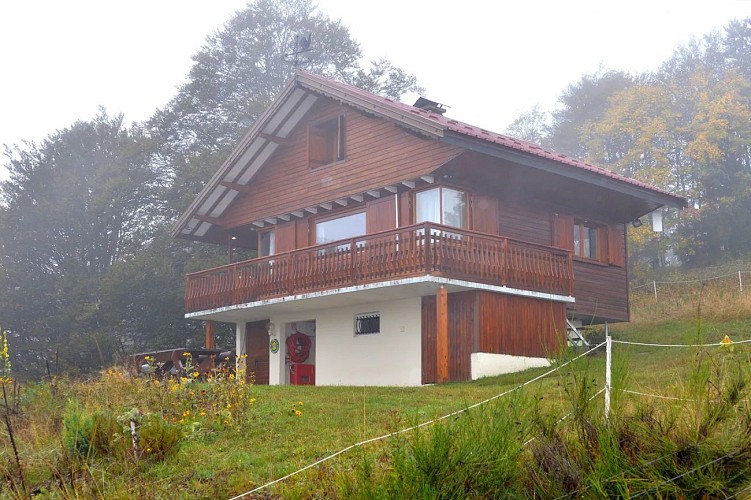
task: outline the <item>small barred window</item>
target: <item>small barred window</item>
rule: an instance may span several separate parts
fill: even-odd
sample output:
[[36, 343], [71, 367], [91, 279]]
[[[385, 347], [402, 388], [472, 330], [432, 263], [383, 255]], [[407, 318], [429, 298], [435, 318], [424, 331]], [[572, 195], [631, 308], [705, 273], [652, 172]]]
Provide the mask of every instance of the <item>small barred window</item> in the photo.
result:
[[376, 334], [380, 333], [380, 312], [369, 313], [359, 314], [355, 316], [355, 335], [361, 335]]

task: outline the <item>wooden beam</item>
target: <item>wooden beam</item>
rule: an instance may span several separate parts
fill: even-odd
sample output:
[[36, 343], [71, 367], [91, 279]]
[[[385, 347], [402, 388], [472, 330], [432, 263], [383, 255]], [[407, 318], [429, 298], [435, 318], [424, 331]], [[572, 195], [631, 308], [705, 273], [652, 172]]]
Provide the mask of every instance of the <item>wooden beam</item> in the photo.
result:
[[435, 182], [435, 180], [434, 176], [430, 175], [426, 175], [419, 177], [424, 181], [431, 184]]
[[203, 222], [207, 222], [218, 226], [224, 226], [224, 224], [223, 220], [219, 218], [206, 216], [196, 214], [192, 217], [198, 220]]
[[264, 133], [260, 133], [259, 136], [260, 137], [264, 139], [279, 145], [286, 145], [290, 143], [289, 139], [279, 137]]
[[207, 320], [205, 330], [205, 349], [215, 349], [215, 335], [214, 331], [215, 325], [213, 320]]
[[223, 181], [219, 184], [229, 189], [242, 193], [251, 193], [251, 186], [225, 181]]
[[364, 200], [364, 196], [361, 194], [357, 194], [359, 195], [354, 195], [350, 196], [351, 199], [356, 202], [361, 202]]
[[441, 383], [449, 381], [449, 365], [448, 361], [449, 357], [448, 324], [448, 308], [447, 291], [445, 287], [441, 286], [436, 293], [436, 337], [437, 373], [436, 382]]
[[409, 181], [402, 181], [402, 184], [408, 188], [410, 189], [414, 189], [416, 185], [417, 184], [413, 181]]

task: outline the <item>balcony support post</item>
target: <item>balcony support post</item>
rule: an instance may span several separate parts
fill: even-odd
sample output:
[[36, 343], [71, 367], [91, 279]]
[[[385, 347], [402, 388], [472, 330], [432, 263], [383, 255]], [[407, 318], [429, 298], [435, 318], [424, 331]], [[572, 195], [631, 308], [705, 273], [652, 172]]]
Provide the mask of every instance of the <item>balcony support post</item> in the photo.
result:
[[205, 349], [215, 349], [215, 324], [213, 320], [207, 320], [205, 327]]
[[449, 381], [449, 351], [448, 328], [448, 306], [447, 291], [445, 287], [441, 286], [436, 293], [436, 350], [437, 360], [436, 379], [437, 383], [443, 383]]

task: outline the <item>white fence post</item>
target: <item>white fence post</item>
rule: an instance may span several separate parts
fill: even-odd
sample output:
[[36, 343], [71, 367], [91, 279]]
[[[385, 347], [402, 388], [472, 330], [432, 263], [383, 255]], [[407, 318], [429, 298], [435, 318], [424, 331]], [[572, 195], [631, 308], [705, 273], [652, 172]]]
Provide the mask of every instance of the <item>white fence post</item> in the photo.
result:
[[656, 302], [658, 300], [657, 293], [656, 281], [653, 281], [653, 287], [655, 299]]
[[605, 385], [605, 417], [606, 421], [609, 421], [611, 397], [611, 381], [612, 359], [612, 340], [607, 331], [607, 323], [606, 325], [606, 362]]
[[738, 272], [739, 286], [741, 294], [743, 291], [742, 274], [740, 270]]

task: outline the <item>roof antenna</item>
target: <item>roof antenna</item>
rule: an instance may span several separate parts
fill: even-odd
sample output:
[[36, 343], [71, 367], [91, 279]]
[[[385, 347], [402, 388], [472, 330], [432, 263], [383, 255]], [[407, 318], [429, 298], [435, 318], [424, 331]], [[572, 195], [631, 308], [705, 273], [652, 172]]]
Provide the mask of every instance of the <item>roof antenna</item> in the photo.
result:
[[307, 37], [304, 35], [298, 35], [296, 38], [294, 52], [283, 55], [283, 60], [292, 64], [296, 69], [303, 65], [311, 62], [311, 57], [301, 57], [305, 54], [312, 51], [311, 45], [312, 41], [312, 33], [308, 33]]

